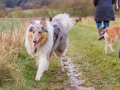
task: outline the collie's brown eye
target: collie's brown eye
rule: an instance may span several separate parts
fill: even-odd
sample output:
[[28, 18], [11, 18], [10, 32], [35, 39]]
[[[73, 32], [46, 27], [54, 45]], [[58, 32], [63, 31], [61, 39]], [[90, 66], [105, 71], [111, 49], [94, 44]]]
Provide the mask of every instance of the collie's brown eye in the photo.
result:
[[39, 34], [43, 33], [39, 31]]
[[35, 33], [35, 31], [32, 32]]

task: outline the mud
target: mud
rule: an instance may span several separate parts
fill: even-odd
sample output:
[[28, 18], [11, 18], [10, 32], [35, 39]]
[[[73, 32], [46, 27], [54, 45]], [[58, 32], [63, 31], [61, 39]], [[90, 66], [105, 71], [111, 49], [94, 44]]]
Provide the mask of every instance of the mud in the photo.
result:
[[72, 62], [71, 58], [64, 58], [63, 61], [63, 70], [66, 69], [67, 69], [69, 78], [69, 79], [68, 83], [69, 81], [73, 89], [64, 89], [67, 90], [96, 90], [92, 87], [83, 87], [82, 85], [85, 81], [86, 80], [81, 80], [77, 78], [81, 76], [79, 75], [83, 74], [77, 70], [79, 70]]

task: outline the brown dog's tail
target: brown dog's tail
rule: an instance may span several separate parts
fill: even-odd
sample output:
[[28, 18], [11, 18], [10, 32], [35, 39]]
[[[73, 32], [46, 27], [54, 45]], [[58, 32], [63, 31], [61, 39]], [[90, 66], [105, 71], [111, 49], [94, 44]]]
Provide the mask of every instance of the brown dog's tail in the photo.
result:
[[105, 32], [107, 30], [104, 29], [103, 31], [103, 27], [105, 26], [101, 26], [98, 30], [100, 32]]

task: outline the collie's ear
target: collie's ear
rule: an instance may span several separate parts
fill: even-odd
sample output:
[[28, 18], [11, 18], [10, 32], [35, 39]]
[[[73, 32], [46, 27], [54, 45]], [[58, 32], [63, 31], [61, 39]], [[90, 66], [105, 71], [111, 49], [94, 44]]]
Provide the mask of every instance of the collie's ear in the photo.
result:
[[49, 21], [51, 22], [52, 21], [52, 17], [50, 15]]
[[29, 32], [32, 32], [33, 31], [33, 27], [30, 27], [29, 30]]
[[31, 24], [34, 24], [34, 21], [31, 21]]
[[45, 18], [42, 18], [41, 22], [40, 23], [41, 25], [46, 26], [46, 22]]

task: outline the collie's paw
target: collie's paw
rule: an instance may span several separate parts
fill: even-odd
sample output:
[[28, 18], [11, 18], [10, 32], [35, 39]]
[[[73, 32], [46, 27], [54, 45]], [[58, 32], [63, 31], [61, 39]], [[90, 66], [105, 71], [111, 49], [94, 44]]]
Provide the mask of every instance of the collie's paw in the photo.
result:
[[37, 77], [36, 76], [35, 80], [38, 81], [41, 79]]
[[62, 68], [62, 66], [59, 62], [58, 67]]
[[111, 50], [114, 54], [115, 51], [112, 49]]
[[112, 52], [114, 53], [115, 52], [112, 48]]

